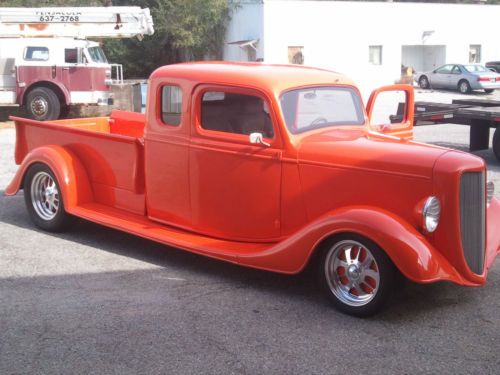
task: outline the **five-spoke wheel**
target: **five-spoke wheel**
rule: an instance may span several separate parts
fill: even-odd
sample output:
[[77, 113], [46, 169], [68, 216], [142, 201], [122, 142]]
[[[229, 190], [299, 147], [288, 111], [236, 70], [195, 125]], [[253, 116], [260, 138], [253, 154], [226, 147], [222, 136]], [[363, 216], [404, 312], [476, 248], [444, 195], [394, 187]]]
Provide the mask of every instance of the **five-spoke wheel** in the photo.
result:
[[354, 234], [338, 236], [323, 249], [319, 270], [322, 287], [338, 309], [349, 314], [359, 316], [368, 316], [377, 313], [383, 306], [391, 294], [396, 273], [394, 266], [383, 250], [371, 241], [363, 237]]

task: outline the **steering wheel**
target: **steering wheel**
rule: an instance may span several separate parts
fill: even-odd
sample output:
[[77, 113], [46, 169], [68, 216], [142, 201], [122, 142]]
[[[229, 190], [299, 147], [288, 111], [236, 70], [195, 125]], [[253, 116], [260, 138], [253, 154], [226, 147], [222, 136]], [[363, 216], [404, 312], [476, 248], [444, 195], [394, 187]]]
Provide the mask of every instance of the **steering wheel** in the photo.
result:
[[326, 118], [322, 117], [318, 117], [312, 121], [309, 125], [309, 126], [313, 126], [321, 124], [325, 124], [329, 122], [328, 121]]

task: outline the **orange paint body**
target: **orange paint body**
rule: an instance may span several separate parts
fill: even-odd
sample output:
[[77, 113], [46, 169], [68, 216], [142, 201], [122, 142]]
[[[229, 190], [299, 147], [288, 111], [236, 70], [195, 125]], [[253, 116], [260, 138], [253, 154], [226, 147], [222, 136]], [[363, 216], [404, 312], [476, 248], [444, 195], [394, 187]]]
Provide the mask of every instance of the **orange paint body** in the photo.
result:
[[[280, 101], [283, 93], [300, 88], [332, 86], [346, 88], [359, 95], [353, 83], [339, 74], [316, 69], [255, 64], [198, 63], [173, 65], [155, 70], [149, 81], [147, 115], [115, 111], [110, 117], [41, 122], [15, 118], [17, 135], [15, 157], [20, 169], [6, 191], [8, 195], [17, 194], [28, 166], [38, 162], [45, 163], [53, 170], [61, 188], [66, 211], [74, 215], [185, 250], [251, 267], [292, 274], [302, 270], [322, 241], [334, 235], [347, 232], [360, 234], [377, 243], [388, 255], [405, 276], [414, 281], [424, 283], [446, 280], [463, 285], [475, 286], [485, 284], [487, 271], [500, 251], [500, 203], [495, 197], [487, 209], [485, 264], [483, 274], [475, 274], [469, 268], [463, 254], [460, 233], [459, 190], [461, 173], [486, 170], [482, 159], [465, 153], [412, 142], [413, 90], [408, 86], [401, 85], [379, 90], [370, 99], [363, 124], [325, 127], [294, 134], [288, 129]], [[201, 124], [201, 107], [204, 93], [214, 91], [256, 96], [264, 100], [267, 105], [274, 132], [273, 138], [265, 139], [270, 147], [250, 143], [248, 135], [202, 129]], [[371, 129], [368, 119], [379, 91], [390, 90], [405, 90], [408, 109], [402, 123], [378, 129]], [[161, 92], [165, 85], [176, 86], [182, 89], [181, 125], [171, 126], [163, 123], [161, 115]], [[422, 210], [424, 200], [430, 196], [437, 196], [442, 203], [441, 221], [436, 231], [430, 235], [423, 229]]]

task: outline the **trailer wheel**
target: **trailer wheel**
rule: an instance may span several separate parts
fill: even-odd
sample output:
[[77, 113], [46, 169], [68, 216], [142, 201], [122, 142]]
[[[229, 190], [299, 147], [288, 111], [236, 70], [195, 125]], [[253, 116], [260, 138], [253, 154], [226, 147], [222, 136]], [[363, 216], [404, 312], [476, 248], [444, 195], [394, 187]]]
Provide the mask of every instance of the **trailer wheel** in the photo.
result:
[[352, 234], [344, 234], [336, 237], [322, 249], [318, 272], [320, 286], [337, 309], [350, 315], [365, 317], [378, 313], [386, 304], [392, 295], [396, 283], [397, 271], [393, 263], [381, 248], [371, 241], [358, 235]]
[[471, 87], [468, 81], [466, 80], [461, 80], [458, 84], [458, 91], [463, 94], [467, 94], [471, 91]]
[[26, 110], [30, 117], [36, 120], [42, 121], [49, 120], [54, 120], [59, 118], [61, 111], [61, 104], [57, 96], [50, 88], [44, 87], [37, 87], [30, 91], [27, 96], [26, 105]]
[[493, 144], [492, 142], [493, 150], [494, 154], [498, 161], [500, 161], [500, 127], [497, 127], [494, 134], [493, 139]]
[[44, 164], [38, 163], [32, 165], [28, 170], [24, 179], [24, 196], [27, 209], [31, 219], [35, 225], [44, 230], [54, 232], [62, 231], [66, 229], [74, 222], [75, 218], [67, 213], [65, 210], [60, 187], [52, 171]]

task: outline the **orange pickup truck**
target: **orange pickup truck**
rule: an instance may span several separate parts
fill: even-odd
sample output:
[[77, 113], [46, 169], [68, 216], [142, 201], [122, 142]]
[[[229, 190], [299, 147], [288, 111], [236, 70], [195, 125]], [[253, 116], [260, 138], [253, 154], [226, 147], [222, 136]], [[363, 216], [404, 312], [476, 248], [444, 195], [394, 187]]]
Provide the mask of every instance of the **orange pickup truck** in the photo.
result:
[[[374, 91], [365, 110], [360, 94], [350, 79], [330, 71], [301, 67], [227, 63], [192, 63], [161, 67], [150, 76], [146, 115], [116, 111], [110, 117], [41, 122], [14, 117], [17, 134], [15, 158], [20, 168], [5, 193], [11, 196], [23, 188], [28, 212], [36, 225], [50, 232], [67, 228], [76, 216], [185, 250], [250, 267], [289, 274], [299, 273], [307, 266], [315, 267], [321, 286], [337, 309], [360, 317], [374, 314], [387, 302], [400, 274], [420, 284], [445, 280], [470, 287], [485, 284], [488, 269], [500, 251], [500, 201], [493, 197], [493, 184], [486, 181], [485, 161], [470, 154], [412, 141], [413, 88], [403, 85], [390, 86]], [[407, 104], [402, 116], [377, 124], [370, 120], [382, 93], [403, 92]]]

